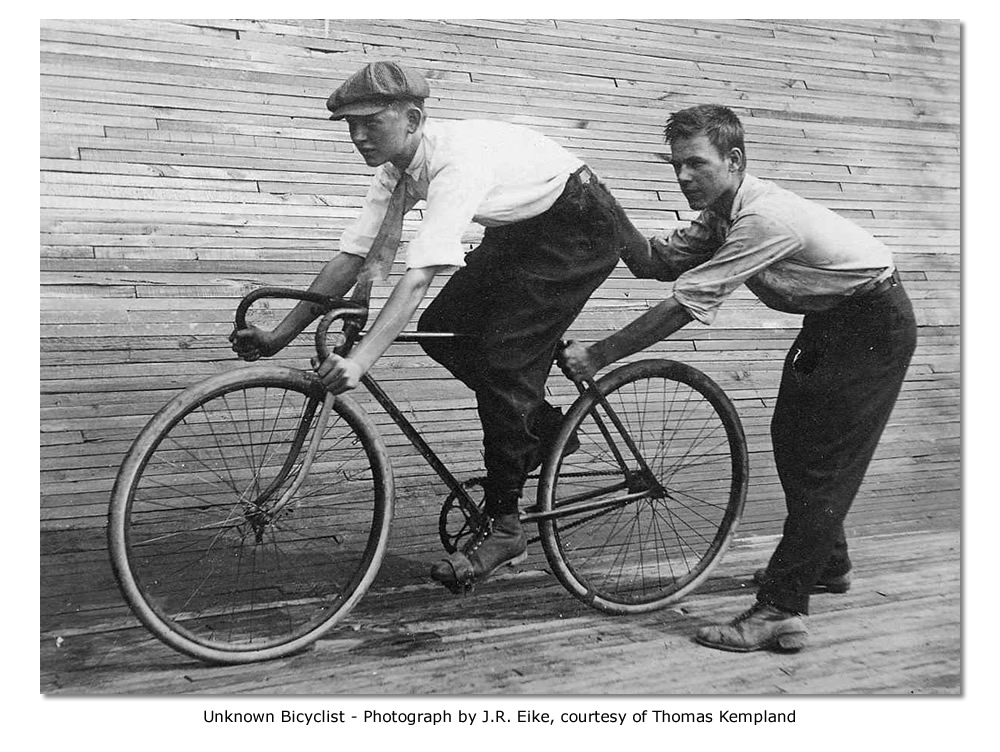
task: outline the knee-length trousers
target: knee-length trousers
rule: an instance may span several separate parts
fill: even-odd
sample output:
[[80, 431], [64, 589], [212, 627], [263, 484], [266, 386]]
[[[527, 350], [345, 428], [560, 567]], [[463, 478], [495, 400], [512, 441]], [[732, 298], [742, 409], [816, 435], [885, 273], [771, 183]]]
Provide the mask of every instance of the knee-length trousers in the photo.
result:
[[484, 461], [487, 473], [487, 511], [498, 514], [516, 511], [517, 499], [538, 450], [540, 427], [559, 413], [544, 400], [544, 388], [559, 341], [593, 292], [615, 268], [624, 243], [636, 242], [637, 232], [607, 188], [586, 167], [569, 178], [562, 194], [547, 211], [533, 218], [504, 226], [487, 228], [481, 244], [466, 256], [466, 266], [456, 271], [419, 319], [419, 331], [450, 331], [470, 336], [460, 341], [428, 340], [423, 345], [426, 352], [475, 392], [483, 433]]

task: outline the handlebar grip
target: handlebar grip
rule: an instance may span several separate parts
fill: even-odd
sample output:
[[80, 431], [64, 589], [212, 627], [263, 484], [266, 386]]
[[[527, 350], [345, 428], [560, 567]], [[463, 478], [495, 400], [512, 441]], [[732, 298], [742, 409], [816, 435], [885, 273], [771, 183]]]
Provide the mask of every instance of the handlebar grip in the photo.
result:
[[330, 355], [331, 351], [327, 343], [328, 330], [333, 322], [339, 319], [345, 319], [342, 339], [334, 348], [334, 352], [352, 345], [367, 321], [368, 309], [365, 305], [347, 300], [338, 300], [338, 306], [326, 312], [316, 329], [315, 336], [315, 345], [320, 361], [325, 361]]

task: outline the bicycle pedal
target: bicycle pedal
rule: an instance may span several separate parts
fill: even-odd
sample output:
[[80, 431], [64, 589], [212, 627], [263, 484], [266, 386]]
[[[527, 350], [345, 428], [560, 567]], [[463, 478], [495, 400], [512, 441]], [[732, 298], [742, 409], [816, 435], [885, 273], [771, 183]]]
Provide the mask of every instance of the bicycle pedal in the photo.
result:
[[463, 596], [471, 594], [477, 583], [474, 581], [442, 581], [438, 580], [437, 582], [447, 589], [451, 594], [456, 595]]
[[458, 595], [468, 595], [472, 593], [477, 585], [490, 580], [496, 574], [505, 568], [512, 568], [525, 562], [528, 557], [528, 552], [524, 551], [510, 560], [499, 565], [494, 569], [479, 578], [471, 577], [472, 576], [458, 579], [434, 579], [438, 582], [453, 594]]

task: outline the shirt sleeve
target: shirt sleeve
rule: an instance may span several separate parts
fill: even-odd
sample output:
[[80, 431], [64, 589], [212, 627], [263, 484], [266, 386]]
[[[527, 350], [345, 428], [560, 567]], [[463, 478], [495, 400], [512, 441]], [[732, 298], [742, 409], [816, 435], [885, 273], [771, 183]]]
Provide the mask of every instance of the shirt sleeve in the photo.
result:
[[654, 272], [654, 278], [664, 281], [673, 281], [685, 272], [705, 262], [719, 248], [721, 241], [712, 230], [706, 212], [702, 212], [688, 227], [675, 230], [667, 236], [654, 236], [650, 238], [650, 257]]
[[444, 265], [460, 267], [464, 265], [465, 250], [461, 243], [462, 237], [492, 186], [489, 168], [480, 162], [469, 160], [464, 164], [452, 163], [437, 171], [429, 180], [427, 197], [422, 220], [416, 234], [407, 247], [407, 268], [420, 268], [429, 266]]
[[339, 248], [341, 252], [363, 257], [367, 256], [384, 220], [396, 182], [388, 176], [385, 170], [379, 168], [374, 175], [362, 205], [361, 213], [346, 229], [341, 237]]
[[737, 287], [775, 262], [797, 253], [802, 247], [801, 239], [789, 228], [780, 222], [758, 215], [750, 214], [739, 218], [733, 223], [725, 240], [711, 258], [682, 274], [674, 284], [673, 297], [690, 312], [693, 318], [705, 324], [711, 324], [721, 304]]

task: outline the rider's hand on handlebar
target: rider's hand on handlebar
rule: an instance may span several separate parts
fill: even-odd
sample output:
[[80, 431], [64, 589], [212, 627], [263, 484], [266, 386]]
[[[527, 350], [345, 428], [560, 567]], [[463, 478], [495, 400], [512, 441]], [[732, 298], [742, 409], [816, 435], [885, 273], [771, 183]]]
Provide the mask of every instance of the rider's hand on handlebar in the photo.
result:
[[578, 342], [571, 340], [563, 345], [557, 352], [556, 361], [563, 372], [567, 377], [576, 382], [580, 382], [593, 378], [598, 369], [592, 358], [588, 347]]
[[247, 328], [233, 331], [229, 338], [233, 350], [241, 360], [254, 361], [262, 357], [268, 357], [276, 353], [280, 348], [275, 347], [271, 333], [254, 326], [248, 326]]
[[327, 390], [334, 394], [339, 394], [356, 388], [365, 373], [364, 369], [354, 360], [350, 358], [345, 358], [332, 353], [324, 362], [320, 363], [317, 357], [312, 358], [313, 366]]

